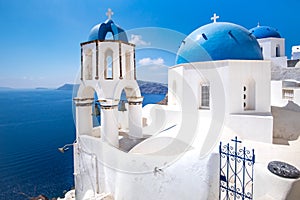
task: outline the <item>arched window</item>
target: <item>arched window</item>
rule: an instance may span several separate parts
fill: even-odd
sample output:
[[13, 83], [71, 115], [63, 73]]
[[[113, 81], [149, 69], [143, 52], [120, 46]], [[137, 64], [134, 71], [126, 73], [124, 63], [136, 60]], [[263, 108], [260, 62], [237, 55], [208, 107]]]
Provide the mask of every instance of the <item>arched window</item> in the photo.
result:
[[107, 32], [105, 36], [105, 40], [114, 40], [114, 37], [112, 32]]
[[105, 79], [113, 79], [113, 51], [110, 49], [108, 49], [105, 53], [105, 61], [104, 66], [105, 64], [104, 68], [105, 67], [104, 73]]

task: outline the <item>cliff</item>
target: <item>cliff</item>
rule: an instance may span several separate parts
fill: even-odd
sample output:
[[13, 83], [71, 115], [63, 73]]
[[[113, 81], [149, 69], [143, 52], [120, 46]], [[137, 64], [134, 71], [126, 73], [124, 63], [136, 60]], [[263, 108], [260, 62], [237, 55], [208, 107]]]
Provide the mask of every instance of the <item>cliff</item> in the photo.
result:
[[[141, 93], [146, 94], [166, 94], [168, 90], [167, 84], [165, 84], [153, 82], [143, 81], [139, 80], [137, 81], [141, 91]], [[57, 90], [73, 90], [74, 87], [78, 88], [80, 86], [77, 84], [65, 84], [57, 88]]]

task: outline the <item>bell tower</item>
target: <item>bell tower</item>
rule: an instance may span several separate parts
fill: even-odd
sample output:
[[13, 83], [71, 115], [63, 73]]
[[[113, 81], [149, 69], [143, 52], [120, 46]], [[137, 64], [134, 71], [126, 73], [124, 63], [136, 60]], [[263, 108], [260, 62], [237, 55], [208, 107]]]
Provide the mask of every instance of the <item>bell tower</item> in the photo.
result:
[[[106, 21], [93, 27], [90, 32], [88, 41], [81, 43], [81, 58], [80, 83], [76, 98], [73, 99], [76, 107], [76, 142], [74, 145], [74, 170], [76, 199], [90, 199], [91, 195], [94, 198], [104, 193], [110, 192], [108, 188], [109, 183], [103, 180], [103, 177], [99, 175], [101, 167], [100, 160], [103, 153], [103, 148], [108, 148], [114, 152], [119, 149], [121, 139], [130, 140], [143, 137], [142, 126], [142, 106], [143, 98], [136, 80], [135, 45], [128, 42], [126, 32], [112, 20], [113, 12], [108, 8]], [[98, 117], [95, 124], [95, 108], [97, 108], [98, 114], [101, 113], [99, 121]], [[125, 99], [123, 91], [125, 91], [126, 99]]]
[[[76, 102], [81, 102], [80, 99], [93, 99], [94, 95], [86, 91], [88, 87], [97, 94], [98, 99], [94, 99], [94, 102], [99, 102], [101, 107], [101, 125], [99, 131], [102, 133], [97, 133], [103, 141], [118, 148], [119, 146], [119, 133], [120, 127], [118, 109], [123, 89], [126, 93], [127, 105], [128, 108], [126, 117], [128, 122], [126, 126], [121, 127], [123, 131], [125, 130], [129, 137], [142, 138], [142, 121], [141, 117], [143, 96], [142, 98], [136, 79], [135, 45], [128, 42], [126, 32], [111, 19], [113, 14], [110, 8], [106, 14], [108, 18], [105, 22], [97, 25], [92, 28], [90, 32], [88, 41], [81, 43], [81, 73], [80, 77], [81, 81], [80, 87], [77, 95]], [[94, 130], [85, 126], [90, 123], [77, 122], [78, 130], [82, 130], [81, 126], [87, 127], [84, 130]], [[81, 112], [77, 112], [77, 119], [81, 119]], [[92, 108], [85, 109], [85, 115], [88, 116], [87, 112]], [[83, 133], [77, 132], [77, 135], [79, 136]], [[112, 37], [107, 37], [109, 33]], [[92, 133], [87, 134], [92, 136]]]

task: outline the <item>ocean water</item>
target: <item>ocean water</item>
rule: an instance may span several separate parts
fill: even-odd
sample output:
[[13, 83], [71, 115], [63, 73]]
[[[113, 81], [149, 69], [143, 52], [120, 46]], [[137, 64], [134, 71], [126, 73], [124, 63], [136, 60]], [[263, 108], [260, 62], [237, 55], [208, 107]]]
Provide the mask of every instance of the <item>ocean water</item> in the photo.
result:
[[[27, 200], [31, 197], [37, 196], [43, 194], [50, 198], [55, 197], [63, 196], [64, 192], [71, 189], [74, 185], [73, 176], [73, 153], [71, 149], [63, 154], [58, 151], [58, 147], [62, 147], [65, 144], [74, 142], [75, 136], [75, 128], [72, 111], [72, 91], [52, 90], [7, 90], [5, 91], [0, 91], [0, 200]], [[144, 98], [144, 105], [161, 101], [165, 95], [149, 94], [143, 94]]]

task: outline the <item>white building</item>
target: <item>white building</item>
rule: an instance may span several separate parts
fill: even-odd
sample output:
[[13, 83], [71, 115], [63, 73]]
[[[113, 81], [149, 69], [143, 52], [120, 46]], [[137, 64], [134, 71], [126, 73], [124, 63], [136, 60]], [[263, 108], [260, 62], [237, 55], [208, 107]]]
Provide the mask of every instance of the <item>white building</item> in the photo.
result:
[[292, 49], [292, 58], [290, 59], [295, 60], [299, 60], [300, 58], [300, 46], [293, 46]]
[[[216, 146], [221, 138], [226, 141], [237, 135], [247, 144], [258, 149], [255, 173], [257, 177], [255, 199], [273, 199], [285, 199], [289, 194], [300, 195], [294, 185], [296, 181], [282, 180], [266, 170], [266, 162], [275, 158], [282, 159], [287, 155], [296, 155], [279, 146], [274, 152], [273, 135], [273, 119], [271, 111], [271, 67], [287, 61], [284, 55], [284, 38], [265, 38], [257, 40], [247, 29], [235, 24], [216, 21], [216, 15], [213, 23], [202, 26], [190, 34], [179, 48], [176, 60], [177, 65], [170, 67], [168, 75], [168, 105], [148, 105], [142, 108], [143, 99], [136, 81], [135, 56], [135, 46], [127, 41], [126, 33], [110, 19], [112, 13], [109, 9], [107, 21], [94, 27], [87, 42], [81, 44], [81, 82], [77, 96], [74, 100], [76, 107], [76, 143], [74, 143], [74, 171], [76, 199], [122, 199], [127, 200], [140, 199], [150, 200], [165, 199], [219, 199], [219, 155]], [[92, 122], [93, 104], [95, 100], [101, 103], [101, 125], [94, 127]], [[119, 101], [123, 88], [128, 102], [123, 110], [118, 109]], [[106, 40], [107, 32], [112, 32], [113, 40]], [[65, 199], [73, 199], [69, 192]], [[272, 180], [274, 184], [265, 185]], [[295, 163], [299, 168], [300, 162]], [[96, 92], [98, 99], [94, 99]], [[284, 183], [284, 188], [279, 188]], [[264, 190], [260, 189], [264, 185]]]
[[285, 39], [281, 37], [277, 30], [269, 26], [262, 26], [258, 25], [257, 27], [250, 29], [250, 31], [257, 39], [261, 48], [264, 60], [271, 60], [273, 66], [287, 67], [287, 58], [285, 55]]
[[[298, 126], [298, 122], [292, 120], [299, 118], [298, 114], [300, 102], [300, 86], [299, 81], [292, 79], [291, 77], [299, 78], [299, 62], [298, 57], [299, 46], [292, 46], [292, 60], [287, 60], [285, 53], [285, 39], [280, 36], [276, 29], [268, 26], [259, 26], [250, 30], [253, 35], [257, 38], [262, 50], [264, 60], [270, 60], [272, 63], [272, 73], [274, 73], [275, 79], [271, 81], [271, 96], [272, 114], [274, 118], [273, 133], [273, 139], [275, 142], [282, 139], [286, 140], [297, 139], [300, 126]], [[278, 81], [278, 73], [281, 77]]]
[[[299, 49], [299, 46], [292, 46], [292, 60], [287, 60], [285, 53], [285, 39], [281, 37], [277, 30], [271, 27], [267, 26], [261, 26], [257, 25], [259, 26], [249, 30], [257, 39], [261, 48], [264, 60], [270, 60], [272, 63], [272, 68], [274, 72], [282, 70], [285, 72], [288, 72], [298, 67], [298, 62], [297, 57]], [[281, 107], [287, 105], [288, 101], [292, 101], [300, 106], [300, 99], [298, 93], [299, 85], [297, 80], [286, 79], [280, 80], [271, 80], [271, 105]]]

